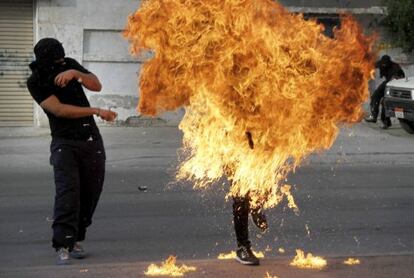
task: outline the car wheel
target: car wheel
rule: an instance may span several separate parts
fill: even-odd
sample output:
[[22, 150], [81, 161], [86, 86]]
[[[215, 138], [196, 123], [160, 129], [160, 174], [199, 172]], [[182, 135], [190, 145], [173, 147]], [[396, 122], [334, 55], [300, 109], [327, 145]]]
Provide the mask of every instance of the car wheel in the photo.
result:
[[410, 134], [414, 134], [414, 122], [411, 122], [407, 120], [403, 119], [399, 119], [400, 124], [401, 126], [406, 132]]

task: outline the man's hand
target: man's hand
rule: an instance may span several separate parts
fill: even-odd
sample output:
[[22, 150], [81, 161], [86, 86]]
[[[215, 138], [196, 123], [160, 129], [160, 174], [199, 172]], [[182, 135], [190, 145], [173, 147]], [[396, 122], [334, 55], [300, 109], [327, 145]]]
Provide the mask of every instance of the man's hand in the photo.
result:
[[74, 79], [78, 79], [79, 75], [78, 76], [78, 71], [72, 69], [70, 70], [69, 70], [62, 72], [56, 76], [55, 80], [54, 80], [56, 85], [63, 88], [64, 87], [72, 80]]
[[106, 121], [110, 121], [110, 122], [114, 121], [117, 116], [117, 113], [110, 110], [88, 107], [82, 107], [61, 103], [55, 95], [52, 95], [40, 103], [40, 105], [43, 109], [57, 117], [64, 118], [72, 119], [76, 119], [94, 115], [96, 115]]
[[106, 121], [113, 122], [117, 116], [117, 113], [110, 110], [103, 109], [99, 109], [97, 116]]

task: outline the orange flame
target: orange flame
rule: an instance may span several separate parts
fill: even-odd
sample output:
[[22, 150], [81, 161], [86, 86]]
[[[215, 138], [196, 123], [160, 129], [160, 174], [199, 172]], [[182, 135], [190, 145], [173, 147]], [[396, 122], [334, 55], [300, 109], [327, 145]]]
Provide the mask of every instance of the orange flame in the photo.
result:
[[197, 271], [195, 267], [190, 267], [185, 265], [177, 266], [176, 263], [176, 257], [172, 256], [171, 255], [168, 259], [159, 266], [152, 264], [148, 267], [147, 271], [144, 274], [148, 276], [163, 276], [180, 277], [184, 276], [185, 273], [193, 271]]
[[360, 264], [360, 260], [355, 258], [349, 258], [343, 262], [346, 265], [358, 265]]
[[309, 253], [305, 256], [304, 252], [301, 250], [297, 249], [296, 251], [296, 255], [294, 259], [290, 264], [292, 266], [305, 269], [323, 269], [327, 264], [326, 260], [321, 257], [315, 256], [314, 256], [310, 253]]
[[152, 50], [155, 56], [144, 63], [140, 76], [140, 93], [139, 112], [148, 115], [154, 115], [184, 106], [187, 112], [179, 127], [184, 133], [184, 156], [177, 175], [177, 180], [193, 180], [196, 188], [205, 188], [225, 175], [232, 180], [229, 196], [244, 196], [249, 193], [253, 206], [259, 202], [266, 207], [274, 206], [284, 199], [288, 199], [289, 207], [296, 208], [289, 186], [284, 184], [288, 173], [294, 170], [304, 158], [313, 152], [330, 148], [337, 136], [339, 124], [359, 122], [363, 114], [362, 103], [368, 98], [368, 82], [373, 71], [374, 55], [372, 47], [375, 38], [363, 36], [361, 28], [350, 16], [343, 16], [340, 29], [334, 31], [335, 37], [331, 39], [323, 35], [323, 26], [312, 20], [304, 20], [303, 15], [290, 13], [278, 3], [268, 0], [147, 0], [129, 19], [124, 35], [131, 42], [131, 50], [135, 55], [147, 50]]
[[272, 275], [268, 272], [266, 272], [265, 277], [266, 278], [280, 278], [278, 276], [274, 276]]

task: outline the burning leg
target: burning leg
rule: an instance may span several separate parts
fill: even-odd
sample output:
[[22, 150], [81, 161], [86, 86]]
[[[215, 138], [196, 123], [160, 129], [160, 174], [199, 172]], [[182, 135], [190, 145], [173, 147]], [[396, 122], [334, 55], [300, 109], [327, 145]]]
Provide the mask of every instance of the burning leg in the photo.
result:
[[[259, 206], [260, 207], [252, 208], [250, 211], [251, 216], [254, 223], [257, 227], [263, 231], [263, 232], [267, 230], [268, 226], [266, 218], [263, 212], [262, 213], [262, 208]], [[247, 131], [245, 134], [248, 141], [249, 146], [253, 151], [254, 147], [254, 144], [253, 137], [251, 132]]]
[[234, 225], [236, 236], [238, 247], [245, 246], [250, 248], [251, 244], [249, 240], [248, 221], [249, 210], [250, 208], [248, 198], [234, 197], [233, 200], [233, 213]]
[[268, 229], [268, 225], [266, 217], [264, 213], [263, 212], [261, 207], [259, 207], [257, 208], [251, 209], [251, 213], [252, 219], [255, 225], [263, 232], [264, 232]]
[[238, 247], [236, 259], [241, 263], [247, 265], [259, 265], [260, 261], [253, 253], [251, 249], [251, 243], [249, 239], [248, 222], [248, 217], [250, 209], [249, 201], [249, 197], [233, 197], [233, 209], [234, 225]]

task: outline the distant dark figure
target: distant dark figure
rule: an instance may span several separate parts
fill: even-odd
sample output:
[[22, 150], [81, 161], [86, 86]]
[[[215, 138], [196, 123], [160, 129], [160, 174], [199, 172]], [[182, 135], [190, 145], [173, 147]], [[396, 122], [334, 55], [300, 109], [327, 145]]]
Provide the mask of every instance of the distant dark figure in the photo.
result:
[[[385, 79], [378, 87], [371, 96], [370, 109], [371, 107], [371, 115], [364, 120], [368, 122], [376, 123], [379, 112], [379, 106], [383, 98], [385, 93], [385, 89], [388, 82], [394, 79], [400, 79], [405, 77], [405, 74], [401, 67], [396, 63], [392, 61], [389, 55], [383, 55], [380, 60], [376, 62], [376, 68], [379, 68], [380, 72], [380, 77]], [[383, 128], [386, 129], [391, 126], [391, 122], [390, 118], [385, 116], [385, 109], [382, 109], [381, 114], [381, 120], [383, 124]]]

